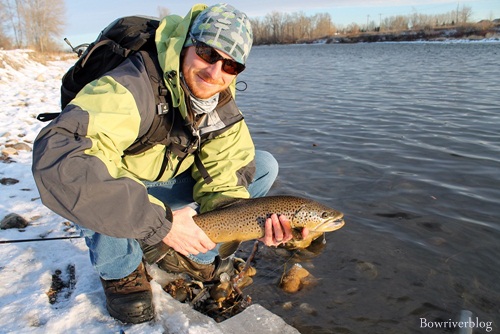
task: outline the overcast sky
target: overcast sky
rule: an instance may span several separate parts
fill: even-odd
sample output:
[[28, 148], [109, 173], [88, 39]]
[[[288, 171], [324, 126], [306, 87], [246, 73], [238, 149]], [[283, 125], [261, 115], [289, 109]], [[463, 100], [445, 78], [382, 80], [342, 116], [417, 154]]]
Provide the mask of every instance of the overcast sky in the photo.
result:
[[[436, 14], [445, 13], [456, 9], [458, 5], [471, 7], [474, 20], [500, 18], [500, 0], [477, 0], [461, 1], [439, 0], [302, 0], [239, 0], [237, 1], [226, 1], [246, 13], [252, 18], [264, 16], [274, 11], [286, 13], [303, 12], [307, 15], [312, 15], [316, 13], [329, 13], [335, 25], [347, 25], [354, 22], [361, 25], [366, 24], [367, 19], [377, 22], [385, 16], [408, 15], [415, 11], [425, 14]], [[182, 0], [165, 0], [161, 1], [153, 0], [122, 0], [118, 1], [102, 0], [66, 0], [67, 22], [64, 37], [68, 37], [74, 45], [93, 41], [101, 30], [109, 23], [118, 17], [136, 14], [158, 16], [158, 6], [168, 8], [171, 13], [184, 16], [193, 5], [202, 1]], [[204, 2], [210, 5], [217, 2]]]

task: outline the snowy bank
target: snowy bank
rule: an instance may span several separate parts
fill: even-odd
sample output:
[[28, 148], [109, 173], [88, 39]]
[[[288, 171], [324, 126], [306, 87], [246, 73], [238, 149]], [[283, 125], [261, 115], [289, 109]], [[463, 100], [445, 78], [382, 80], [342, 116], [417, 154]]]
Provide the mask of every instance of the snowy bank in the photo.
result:
[[[118, 333], [122, 330], [128, 333], [299, 333], [296, 329], [288, 325], [280, 318], [257, 304], [252, 305], [243, 312], [221, 323], [217, 323], [213, 320], [192, 309], [189, 305], [180, 303], [162, 290], [161, 284], [170, 278], [155, 266], [150, 266], [155, 307], [155, 320], [149, 323], [134, 325], [125, 325], [111, 318], [106, 311], [104, 294], [98, 277], [91, 266], [84, 240], [79, 238], [62, 240], [27, 242], [10, 242], [18, 240], [78, 236], [78, 232], [72, 223], [53, 213], [42, 205], [31, 172], [31, 152], [33, 141], [44, 124], [36, 120], [36, 115], [45, 112], [57, 112], [59, 108], [59, 91], [61, 77], [74, 61], [55, 60], [42, 64], [32, 60], [27, 50], [0, 50], [0, 150], [0, 220], [11, 214], [17, 214], [29, 223], [26, 228], [0, 229], [0, 316], [1, 332], [30, 333]], [[53, 304], [49, 303], [48, 291], [53, 283], [56, 273], [65, 286]]]

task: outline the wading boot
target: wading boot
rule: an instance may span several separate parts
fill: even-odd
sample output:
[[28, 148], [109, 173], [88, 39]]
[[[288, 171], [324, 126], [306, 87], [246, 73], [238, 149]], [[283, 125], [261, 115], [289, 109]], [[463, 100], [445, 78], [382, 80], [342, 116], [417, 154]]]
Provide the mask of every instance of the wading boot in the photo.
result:
[[103, 280], [101, 277], [101, 282], [103, 286], [106, 298], [106, 306], [108, 311], [111, 316], [125, 323], [131, 323], [135, 324], [153, 320], [154, 314], [152, 300], [152, 291], [149, 281], [149, 277], [142, 262], [135, 271], [123, 278], [115, 280]]
[[222, 260], [218, 255], [212, 264], [199, 264], [180, 254], [170, 248], [162, 259], [157, 262], [159, 268], [171, 273], [185, 273], [194, 279], [204, 282], [219, 280], [220, 274], [227, 273], [231, 277], [235, 274], [235, 270], [233, 263], [234, 261], [232, 257]]

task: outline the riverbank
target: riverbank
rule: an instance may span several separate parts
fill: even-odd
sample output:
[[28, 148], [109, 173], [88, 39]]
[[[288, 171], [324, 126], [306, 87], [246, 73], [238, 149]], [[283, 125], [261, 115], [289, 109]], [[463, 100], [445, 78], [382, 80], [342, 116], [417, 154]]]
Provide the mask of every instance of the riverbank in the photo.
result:
[[460, 27], [449, 27], [438, 29], [427, 29], [409, 30], [398, 32], [364, 32], [352, 34], [339, 35], [325, 38], [319, 41], [301, 41], [301, 43], [317, 43], [319, 42], [328, 44], [337, 43], [345, 43], [343, 44], [358, 43], [392, 42], [436, 41], [463, 40], [467, 41], [488, 40], [496, 40], [500, 41], [500, 22], [484, 25], [478, 24]]

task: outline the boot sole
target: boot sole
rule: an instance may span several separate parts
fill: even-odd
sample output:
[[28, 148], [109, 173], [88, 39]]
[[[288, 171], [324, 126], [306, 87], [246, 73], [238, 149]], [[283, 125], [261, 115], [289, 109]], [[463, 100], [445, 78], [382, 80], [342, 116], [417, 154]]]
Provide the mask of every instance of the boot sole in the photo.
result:
[[150, 321], [154, 318], [154, 310], [152, 306], [147, 307], [145, 308], [141, 307], [137, 307], [136, 310], [131, 310], [127, 312], [120, 312], [116, 311], [107, 304], [107, 309], [110, 315], [114, 318], [124, 323], [128, 323], [137, 324]]

